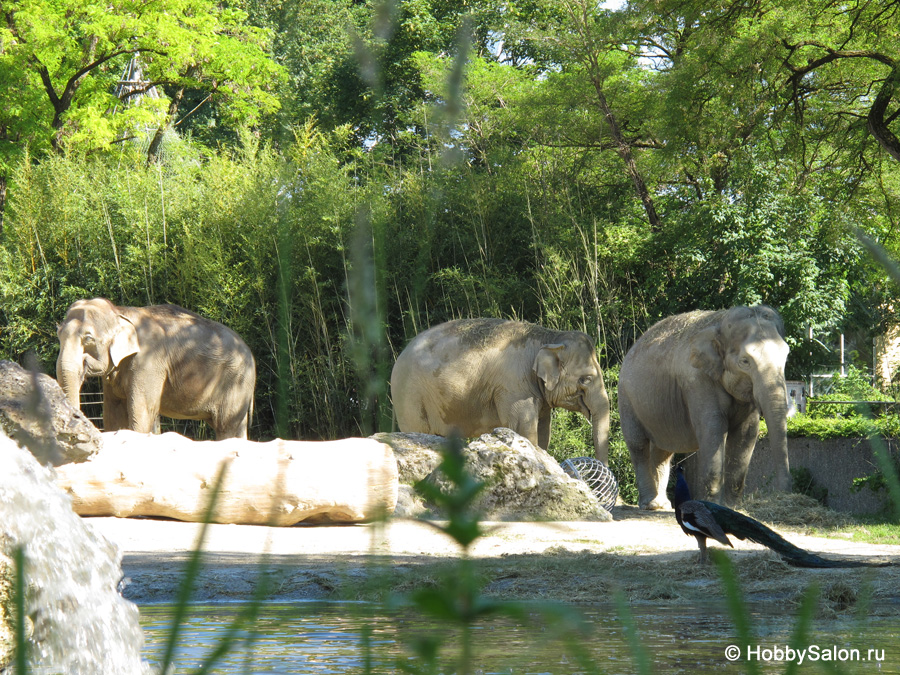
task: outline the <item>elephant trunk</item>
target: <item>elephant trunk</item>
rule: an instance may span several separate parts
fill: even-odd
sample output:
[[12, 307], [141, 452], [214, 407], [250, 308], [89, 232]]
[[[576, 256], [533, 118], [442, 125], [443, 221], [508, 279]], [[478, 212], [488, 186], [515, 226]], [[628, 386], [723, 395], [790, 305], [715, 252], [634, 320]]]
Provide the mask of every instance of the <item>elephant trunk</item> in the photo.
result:
[[57, 380], [70, 404], [78, 410], [80, 406], [80, 391], [83, 383], [85, 372], [81, 350], [69, 348], [62, 346], [57, 362]]
[[599, 386], [590, 391], [585, 395], [584, 402], [590, 412], [592, 427], [592, 439], [596, 458], [604, 464], [608, 466], [609, 449], [610, 406], [608, 397], [601, 376]]
[[787, 432], [787, 413], [788, 409], [785, 378], [781, 372], [776, 373], [761, 376], [762, 383], [759, 389], [753, 388], [760, 393], [757, 398], [757, 402], [766, 421], [770, 446], [771, 460], [775, 475], [775, 487], [778, 491], [791, 492], [792, 482], [789, 467]]

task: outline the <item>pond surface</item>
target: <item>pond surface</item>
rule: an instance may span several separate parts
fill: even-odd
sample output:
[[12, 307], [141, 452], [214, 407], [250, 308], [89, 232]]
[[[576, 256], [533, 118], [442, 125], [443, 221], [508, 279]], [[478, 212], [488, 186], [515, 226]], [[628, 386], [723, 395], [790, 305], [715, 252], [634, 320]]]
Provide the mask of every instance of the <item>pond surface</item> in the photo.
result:
[[[460, 630], [413, 613], [359, 603], [300, 603], [266, 605], [251, 631], [239, 632], [240, 638], [210, 673], [263, 675], [364, 673], [368, 659], [371, 672], [385, 673], [402, 672], [401, 666], [423, 666], [414, 646], [430, 638], [439, 642], [440, 673], [456, 673], [462, 648]], [[624, 626], [612, 604], [574, 607], [586, 620], [587, 632], [582, 637], [564, 615], [543, 619], [539, 612], [528, 612], [522, 619], [494, 618], [482, 621], [472, 631], [472, 672], [485, 674], [591, 673], [592, 665], [606, 673], [632, 673], [638, 671]], [[793, 653], [788, 651], [797, 621], [794, 616], [751, 613], [755, 645], [750, 656], [762, 673], [785, 673], [789, 661], [802, 662], [797, 672], [834, 672], [832, 665], [847, 673], [900, 673], [900, 616], [814, 620], [808, 636], [798, 643]], [[640, 649], [652, 665], [653, 673], [746, 672], [749, 665], [746, 650], [741, 650], [736, 663], [728, 660], [727, 648], [737, 642], [736, 632], [726, 612], [715, 608], [655, 608], [647, 604], [632, 607]], [[194, 606], [179, 638], [175, 661], [178, 674], [193, 672], [213, 651], [242, 609], [242, 605]], [[173, 608], [164, 604], [140, 607], [146, 643], [144, 655], [151, 664], [158, 665], [171, 624]], [[579, 661], [578, 648], [585, 650]]]

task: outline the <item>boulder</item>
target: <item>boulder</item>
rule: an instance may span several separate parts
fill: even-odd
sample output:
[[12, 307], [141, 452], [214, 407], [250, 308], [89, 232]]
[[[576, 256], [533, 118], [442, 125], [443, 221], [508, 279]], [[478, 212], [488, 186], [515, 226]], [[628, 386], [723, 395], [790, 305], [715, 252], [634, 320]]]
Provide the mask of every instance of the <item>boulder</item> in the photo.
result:
[[[476, 505], [485, 520], [543, 520], [547, 521], [588, 520], [610, 521], [611, 517], [584, 482], [568, 476], [553, 457], [510, 429], [499, 428], [470, 441], [462, 450], [469, 473], [476, 479], [487, 484]], [[444, 437], [415, 433], [378, 434], [373, 438], [391, 446], [396, 457], [400, 484], [400, 491], [395, 515], [409, 516], [426, 515], [442, 517], [433, 504], [426, 504], [414, 489], [415, 484], [424, 480], [448, 490], [450, 486], [438, 467], [441, 461], [441, 448], [446, 441]]]
[[[0, 430], [0, 550], [1, 566], [11, 570], [10, 560], [18, 547], [24, 551], [24, 624], [29, 643], [27, 671], [31, 673], [145, 675], [147, 671], [141, 657], [143, 643], [137, 606], [122, 597], [118, 587], [122, 579], [121, 554], [117, 546], [72, 512], [70, 501], [52, 482], [52, 469], [40, 466], [34, 456], [11, 440]], [[6, 618], [12, 613], [9, 600], [0, 597]]]
[[57, 466], [68, 463], [84, 461], [98, 451], [100, 446], [100, 433], [81, 411], [72, 407], [56, 380], [42, 373], [27, 370], [10, 361], [0, 360], [0, 426], [8, 436], [30, 450], [41, 463]]

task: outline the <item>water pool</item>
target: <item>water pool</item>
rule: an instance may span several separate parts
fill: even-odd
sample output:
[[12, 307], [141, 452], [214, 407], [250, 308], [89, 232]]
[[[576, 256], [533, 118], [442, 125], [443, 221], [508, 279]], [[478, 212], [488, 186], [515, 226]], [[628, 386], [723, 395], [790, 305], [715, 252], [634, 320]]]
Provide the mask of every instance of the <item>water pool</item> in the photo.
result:
[[[461, 649], [461, 630], [407, 611], [391, 610], [368, 603], [304, 603], [266, 605], [251, 631], [246, 631], [211, 672], [226, 674], [280, 675], [329, 673], [402, 672], [402, 665], [414, 667], [423, 663], [414, 653], [414, 646], [429, 638], [440, 641], [440, 673], [456, 672]], [[535, 611], [521, 621], [500, 617], [482, 621], [473, 628], [473, 673], [589, 673], [569, 642], [576, 640], [590, 664], [607, 673], [629, 673], [637, 670], [625, 629], [613, 606], [594, 605], [573, 608], [585, 618], [587, 634], [579, 638], [571, 626], [558, 618], [545, 620]], [[638, 605], [632, 608], [640, 648], [658, 672], [679, 673], [746, 670], [748, 654], [739, 653], [738, 663], [730, 662], [726, 650], [738, 640], [728, 613], [714, 607], [678, 609]], [[900, 616], [882, 612], [879, 616], [864, 618], [849, 616], [814, 621], [808, 637], [798, 647], [806, 649], [799, 672], [824, 672], [820, 666], [838, 665], [842, 672], [900, 673]], [[177, 673], [190, 673], [208, 657], [243, 606], [239, 605], [195, 606], [182, 629], [175, 660]], [[749, 656], [763, 673], [784, 673], [796, 620], [793, 616], [752, 612], [755, 649]], [[146, 660], [158, 665], [172, 619], [172, 606], [150, 605], [141, 607]], [[792, 660], [801, 658], [796, 650]]]

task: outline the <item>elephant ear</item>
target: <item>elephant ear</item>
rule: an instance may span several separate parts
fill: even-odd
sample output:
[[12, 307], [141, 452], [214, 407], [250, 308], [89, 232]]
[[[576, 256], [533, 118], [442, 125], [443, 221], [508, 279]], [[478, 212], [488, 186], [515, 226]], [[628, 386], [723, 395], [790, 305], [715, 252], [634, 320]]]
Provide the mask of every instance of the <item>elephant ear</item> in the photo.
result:
[[720, 381], [724, 373], [724, 356], [722, 347], [719, 337], [718, 327], [709, 327], [697, 333], [691, 340], [691, 351], [690, 360], [693, 367], [703, 372], [715, 381]]
[[117, 331], [114, 336], [109, 348], [110, 358], [114, 366], [118, 366], [123, 359], [137, 353], [140, 349], [140, 347], [135, 327], [132, 322], [122, 315], [119, 315], [117, 323]]
[[537, 376], [544, 384], [548, 391], [552, 391], [557, 385], [559, 381], [561, 373], [559, 352], [565, 348], [565, 344], [545, 344], [540, 348], [534, 362], [533, 369]]

